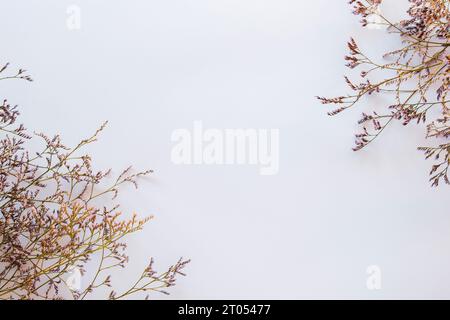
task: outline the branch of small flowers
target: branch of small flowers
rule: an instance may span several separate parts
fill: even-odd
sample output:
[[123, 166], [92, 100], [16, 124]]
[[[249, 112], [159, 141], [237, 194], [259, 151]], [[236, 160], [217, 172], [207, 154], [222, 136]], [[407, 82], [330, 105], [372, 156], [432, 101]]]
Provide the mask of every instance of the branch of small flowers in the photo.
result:
[[[180, 275], [184, 276], [186, 275], [180, 271], [191, 261], [189, 260], [184, 260], [181, 257], [178, 262], [167, 271], [158, 276], [154, 276], [156, 275], [152, 268], [153, 263], [153, 259], [151, 260], [149, 265], [144, 271], [132, 287], [119, 296], [113, 291], [111, 292], [110, 297], [111, 300], [118, 300], [131, 295], [137, 292], [155, 291], [160, 292], [164, 294], [168, 294], [167, 292], [161, 289], [173, 286], [175, 283], [175, 276]], [[151, 279], [150, 281], [143, 284], [140, 283], [146, 279]], [[158, 282], [160, 286], [151, 286]]]
[[[357, 146], [353, 150], [360, 150], [372, 141], [395, 119], [403, 119], [403, 125], [408, 124], [413, 118], [419, 122], [426, 122], [426, 115], [429, 110], [438, 106], [442, 106], [442, 117], [432, 122], [427, 125], [427, 137], [441, 137], [445, 139], [450, 136], [448, 101], [446, 97], [449, 87], [450, 55], [448, 54], [449, 36], [450, 5], [449, 0], [410, 0], [411, 5], [408, 11], [411, 18], [394, 24], [377, 9], [383, 0], [367, 0], [361, 1], [351, 0], [355, 14], [363, 16], [362, 25], [366, 26], [369, 22], [367, 18], [372, 15], [381, 19], [381, 25], [388, 25], [388, 31], [399, 34], [405, 44], [402, 48], [386, 53], [384, 57], [394, 57], [395, 61], [384, 64], [378, 63], [361, 52], [353, 38], [349, 42], [350, 55], [346, 57], [348, 67], [353, 68], [363, 65], [371, 66], [368, 70], [362, 71], [360, 75], [363, 79], [373, 72], [383, 70], [396, 72], [396, 76], [387, 78], [374, 84], [368, 80], [358, 85], [354, 85], [349, 79], [345, 77], [347, 83], [357, 94], [332, 98], [317, 97], [325, 104], [340, 104], [339, 108], [328, 114], [335, 115], [355, 105], [365, 96], [374, 93], [395, 93], [396, 104], [388, 107], [396, 110], [390, 114], [378, 115], [374, 110], [373, 115], [367, 115], [363, 113], [363, 117], [359, 122], [373, 121], [375, 129], [375, 134], [370, 134], [364, 126], [364, 133], [357, 134]], [[450, 184], [447, 176], [448, 168], [444, 168], [431, 178], [433, 186], [437, 186], [439, 178]], [[447, 153], [446, 160], [433, 166], [432, 173], [436, 172], [437, 168], [448, 165], [448, 155], [449, 151], [444, 144], [436, 148]], [[438, 88], [436, 92], [437, 99], [433, 102], [428, 101], [428, 94], [435, 84]], [[417, 88], [411, 89], [402, 87], [413, 79], [417, 79]], [[434, 152], [428, 147], [419, 150]], [[404, 94], [408, 98], [403, 101]], [[420, 61], [415, 63], [415, 57]], [[415, 97], [415, 101], [410, 101]]]
[[[91, 160], [89, 156], [76, 156], [77, 151], [86, 145], [97, 141], [97, 136], [105, 128], [106, 122], [91, 136], [70, 149], [61, 144], [59, 136], [51, 138], [39, 133], [34, 135], [43, 139], [45, 143], [45, 149], [33, 157], [29, 157], [21, 139], [30, 139], [22, 125], [14, 129], [10, 129], [19, 114], [16, 109], [5, 102], [0, 107], [0, 129], [6, 136], [0, 143], [0, 298], [42, 299], [59, 298], [60, 285], [68, 288], [72, 298], [79, 299], [88, 296], [71, 290], [63, 278], [69, 267], [78, 266], [85, 273], [84, 267], [94, 254], [102, 252], [102, 261], [90, 286], [86, 287], [88, 293], [102, 286], [110, 286], [110, 275], [104, 281], [98, 281], [100, 273], [118, 267], [123, 267], [128, 259], [124, 252], [126, 246], [119, 241], [127, 235], [141, 230], [149, 218], [138, 220], [135, 215], [131, 219], [122, 221], [118, 220], [121, 213], [117, 211], [118, 205], [101, 210], [91, 205], [94, 200], [111, 193], [116, 197], [120, 186], [126, 183], [131, 183], [137, 187], [136, 180], [151, 173], [147, 171], [134, 174], [130, 173], [130, 168], [124, 170], [110, 187], [98, 192], [94, 189], [110, 171], [94, 173], [91, 168]], [[173, 269], [159, 277], [152, 271], [153, 278], [165, 280], [152, 290], [160, 291], [162, 287], [172, 286], [179, 271], [188, 262], [182, 262]], [[130, 292], [146, 291], [151, 289], [146, 284], [142, 287], [140, 282]], [[111, 264], [104, 262], [114, 259], [119, 261]], [[28, 76], [21, 75], [24, 80], [32, 81]], [[43, 191], [47, 196], [39, 196]], [[43, 160], [47, 164], [40, 164]]]

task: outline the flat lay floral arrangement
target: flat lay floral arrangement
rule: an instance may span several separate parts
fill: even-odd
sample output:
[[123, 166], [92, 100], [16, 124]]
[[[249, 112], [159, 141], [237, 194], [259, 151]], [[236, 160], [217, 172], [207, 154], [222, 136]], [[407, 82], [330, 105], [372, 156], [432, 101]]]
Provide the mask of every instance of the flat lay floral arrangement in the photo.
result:
[[[153, 258], [137, 275], [126, 275], [130, 280], [129, 288], [122, 290], [115, 288], [114, 276], [129, 263], [126, 241], [127, 236], [142, 231], [151, 218], [122, 214], [116, 196], [126, 183], [138, 187], [138, 181], [150, 175], [152, 171], [134, 171], [131, 167], [114, 177], [111, 170], [94, 171], [91, 156], [84, 152], [86, 146], [94, 144], [107, 126], [106, 122], [97, 130], [74, 146], [66, 146], [59, 135], [50, 136], [42, 132], [30, 132], [19, 121], [19, 108], [5, 99], [0, 104], [0, 299], [68, 299], [81, 300], [104, 294], [104, 299], [153, 298], [153, 294], [168, 294], [190, 261], [182, 258], [161, 272], [155, 270]], [[429, 180], [433, 187], [449, 185], [450, 149], [450, 110], [448, 94], [450, 83], [450, 0], [410, 0], [406, 20], [393, 21], [384, 15], [381, 8], [382, 0], [351, 0], [350, 4], [355, 15], [360, 16], [362, 27], [385, 29], [387, 36], [399, 39], [400, 46], [378, 58], [367, 55], [352, 37], [348, 43], [349, 54], [345, 58], [348, 67], [357, 72], [357, 79], [351, 76], [344, 77], [351, 93], [334, 97], [317, 97], [324, 105], [336, 105], [329, 113], [332, 117], [355, 107], [371, 106], [371, 96], [382, 96], [390, 102], [363, 111], [359, 123], [361, 131], [356, 134], [354, 151], [362, 150], [377, 139], [388, 126], [397, 121], [406, 126], [414, 123], [422, 127], [428, 144], [416, 146], [432, 163]], [[23, 68], [13, 73], [9, 63], [0, 68], [0, 80], [15, 80], [34, 81]]]
[[384, 54], [381, 60], [364, 54], [353, 37], [348, 43], [349, 54], [345, 58], [348, 67], [352, 69], [358, 68], [360, 72], [357, 80], [344, 77], [350, 89], [351, 94], [331, 98], [325, 97], [318, 97], [323, 104], [335, 104], [338, 108], [328, 113], [332, 115], [336, 115], [347, 109], [352, 109], [366, 103], [365, 98], [372, 95], [382, 95], [390, 100], [389, 104], [378, 107], [372, 111], [364, 111], [359, 122], [363, 129], [356, 136], [355, 151], [362, 149], [376, 139], [393, 121], [401, 121], [405, 126], [411, 123], [424, 124], [426, 137], [429, 141], [429, 145], [421, 146], [417, 148], [424, 153], [426, 158], [434, 161], [430, 173], [430, 183], [436, 187], [441, 183], [449, 184], [450, 148], [450, 110], [448, 93], [450, 84], [450, 0], [410, 0], [410, 6], [407, 12], [408, 18], [401, 21], [392, 21], [381, 12], [380, 7], [382, 0], [350, 0], [354, 15], [360, 15], [362, 27], [385, 29], [393, 36], [401, 38], [401, 46]]

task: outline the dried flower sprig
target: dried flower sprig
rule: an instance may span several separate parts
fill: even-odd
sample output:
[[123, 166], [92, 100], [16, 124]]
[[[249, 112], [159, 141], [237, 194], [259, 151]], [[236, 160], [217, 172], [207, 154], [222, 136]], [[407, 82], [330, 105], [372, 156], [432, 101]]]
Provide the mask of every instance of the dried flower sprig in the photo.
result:
[[[137, 187], [136, 179], [151, 173], [151, 171], [132, 173], [131, 167], [124, 171], [108, 186], [102, 186], [102, 182], [112, 174], [110, 170], [103, 172], [93, 172], [90, 155], [79, 155], [80, 149], [96, 141], [99, 135], [105, 128], [106, 122], [91, 136], [72, 148], [63, 145], [59, 136], [49, 137], [42, 133], [32, 135], [27, 133], [23, 125], [15, 125], [19, 113], [16, 106], [10, 106], [5, 99], [0, 108], [0, 200], [0, 299], [57, 299], [69, 297], [76, 299], [86, 299], [95, 289], [112, 286], [109, 272], [113, 269], [124, 267], [129, 260], [125, 252], [126, 244], [122, 242], [123, 238], [142, 229], [144, 225], [151, 217], [140, 219], [135, 215], [130, 219], [123, 219], [117, 204], [109, 208], [96, 206], [93, 202], [106, 197], [116, 198], [120, 186], [129, 182]], [[121, 294], [111, 291], [109, 299], [121, 299], [140, 292], [152, 291], [166, 293], [165, 289], [175, 285], [176, 275], [184, 275], [181, 271], [189, 261], [181, 260], [161, 275], [153, 271], [153, 259], [150, 264], [130, 289]], [[66, 279], [67, 273], [75, 267], [86, 278], [87, 263], [99, 256], [96, 271], [85, 287], [74, 288]], [[28, 139], [42, 139], [44, 146], [40, 152], [32, 153], [26, 145]], [[21, 69], [15, 76], [6, 76], [1, 79], [17, 78], [32, 81]], [[7, 65], [1, 69], [0, 74], [7, 69]]]
[[[392, 22], [382, 14], [379, 8], [382, 0], [353, 0], [349, 2], [353, 7], [353, 13], [362, 17], [361, 22], [363, 26], [373, 25], [386, 27], [389, 32], [399, 35], [403, 44], [399, 49], [385, 53], [384, 57], [389, 62], [377, 62], [362, 52], [353, 37], [348, 43], [349, 53], [345, 58], [350, 69], [360, 67], [364, 69], [360, 72], [360, 82], [356, 83], [345, 77], [346, 83], [354, 93], [333, 98], [317, 97], [324, 104], [336, 104], [340, 106], [328, 114], [335, 115], [354, 106], [367, 96], [379, 94], [391, 95], [393, 102], [384, 109], [362, 114], [359, 124], [363, 125], [362, 132], [357, 134], [355, 151], [362, 149], [376, 139], [393, 120], [401, 120], [404, 126], [413, 121], [426, 124], [426, 138], [434, 138], [438, 141], [437, 145], [430, 147], [419, 147], [419, 150], [424, 151], [427, 159], [433, 157], [436, 162], [430, 173], [432, 186], [438, 186], [441, 179], [449, 185], [450, 147], [450, 113], [448, 92], [450, 84], [450, 0], [410, 0], [409, 19], [398, 22]], [[430, 120], [433, 111], [438, 116]], [[368, 79], [375, 74], [374, 78], [383, 80]]]

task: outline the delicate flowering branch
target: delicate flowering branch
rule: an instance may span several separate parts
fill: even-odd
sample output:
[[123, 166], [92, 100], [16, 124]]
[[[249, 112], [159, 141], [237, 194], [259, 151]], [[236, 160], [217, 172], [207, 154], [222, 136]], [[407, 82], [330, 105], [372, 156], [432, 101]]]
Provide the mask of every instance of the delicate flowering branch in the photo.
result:
[[[391, 97], [392, 103], [384, 109], [362, 114], [359, 124], [363, 125], [362, 132], [357, 134], [355, 151], [362, 149], [376, 139], [390, 123], [396, 120], [406, 125], [413, 121], [427, 124], [426, 138], [435, 138], [437, 145], [430, 147], [419, 147], [425, 154], [427, 159], [433, 157], [436, 162], [430, 173], [432, 186], [438, 186], [441, 179], [449, 185], [450, 147], [450, 113], [448, 92], [450, 84], [450, 0], [409, 0], [410, 6], [408, 13], [411, 18], [398, 22], [392, 22], [378, 10], [382, 0], [350, 0], [354, 14], [361, 16], [362, 26], [385, 26], [392, 34], [398, 34], [402, 41], [402, 46], [396, 50], [388, 52], [383, 57], [388, 61], [381, 62], [375, 61], [362, 52], [353, 38], [348, 42], [349, 54], [345, 59], [349, 68], [362, 68], [360, 75], [360, 82], [356, 83], [345, 77], [346, 83], [354, 93], [333, 98], [317, 97], [324, 104], [338, 104], [338, 108], [328, 114], [335, 115], [358, 104], [366, 96], [383, 94]], [[374, 81], [373, 77], [379, 79], [381, 74], [382, 80]], [[433, 118], [432, 114], [439, 114]]]
[[[117, 205], [108, 208], [95, 206], [94, 202], [109, 196], [115, 200], [120, 187], [127, 182], [137, 186], [136, 180], [151, 173], [151, 171], [132, 173], [131, 167], [124, 171], [108, 186], [103, 186], [103, 181], [110, 176], [111, 171], [101, 172], [93, 172], [90, 155], [80, 154], [82, 148], [96, 141], [100, 133], [104, 130], [106, 122], [95, 133], [72, 148], [63, 145], [59, 136], [49, 137], [42, 133], [29, 135], [23, 125], [15, 125], [19, 114], [17, 107], [9, 105], [6, 99], [0, 107], [0, 213], [0, 299], [57, 299], [69, 296], [74, 299], [87, 299], [93, 291], [99, 288], [112, 286], [110, 271], [114, 269], [124, 267], [129, 260], [125, 252], [126, 244], [121, 241], [128, 235], [141, 230], [151, 217], [140, 219], [135, 215], [130, 219], [123, 219]], [[153, 259], [150, 264], [131, 288], [120, 295], [112, 291], [109, 298], [116, 299], [125, 298], [137, 293], [152, 291], [166, 293], [165, 289], [175, 285], [176, 275], [184, 275], [181, 271], [189, 261], [181, 260], [165, 272], [158, 275], [153, 269]], [[87, 262], [100, 255], [95, 274], [85, 287], [74, 288], [67, 282], [66, 275], [71, 269], [76, 268], [86, 277]], [[44, 145], [41, 151], [32, 153], [25, 142], [31, 139], [41, 139]], [[21, 79], [32, 81], [23, 69], [13, 76], [5, 76], [0, 79]], [[7, 69], [7, 65], [0, 69], [0, 75]]]

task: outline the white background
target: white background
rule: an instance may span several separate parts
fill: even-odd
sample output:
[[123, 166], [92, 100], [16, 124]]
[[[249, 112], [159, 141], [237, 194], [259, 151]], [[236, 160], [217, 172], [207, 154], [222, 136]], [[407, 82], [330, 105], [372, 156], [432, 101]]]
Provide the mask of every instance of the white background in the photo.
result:
[[[182, 256], [192, 258], [185, 277], [171, 291], [171, 298], [189, 299], [242, 298], [450, 298], [450, 217], [447, 187], [432, 190], [426, 180], [430, 165], [415, 148], [423, 142], [424, 127], [395, 125], [386, 130], [377, 142], [362, 152], [352, 153], [353, 136], [360, 113], [384, 105], [379, 101], [333, 118], [326, 116], [327, 108], [316, 101], [314, 95], [334, 96], [347, 92], [341, 75], [347, 72], [342, 58], [347, 52], [345, 43], [352, 34], [373, 57], [378, 58], [385, 49], [398, 45], [398, 39], [379, 30], [361, 30], [346, 1], [252, 0], [81, 0], [74, 2], [63, 0], [14, 0], [0, 4], [1, 60], [29, 70], [36, 82], [2, 82], [1, 95], [21, 106], [23, 122], [32, 130], [61, 134], [70, 145], [94, 131], [103, 120], [110, 120], [109, 127], [98, 144], [90, 150], [97, 168], [114, 167], [116, 172], [130, 164], [138, 168], [156, 170], [151, 178], [141, 181], [139, 192], [127, 187], [120, 198], [124, 211], [156, 215], [145, 231], [130, 238], [131, 265], [116, 278], [117, 289], [130, 284], [152, 255], [156, 258], [158, 268], [162, 269]], [[256, 166], [175, 166], [170, 159], [172, 131], [178, 128], [191, 128], [194, 120], [201, 120], [206, 128], [280, 128], [280, 172], [274, 176], [260, 176]], [[372, 292], [366, 288], [366, 267], [377, 264], [382, 269], [382, 290]], [[71, 3], [81, 7], [81, 31], [68, 31], [66, 9]], [[385, 14], [399, 16], [399, 1], [386, 0]], [[152, 298], [166, 298], [157, 294]]]

